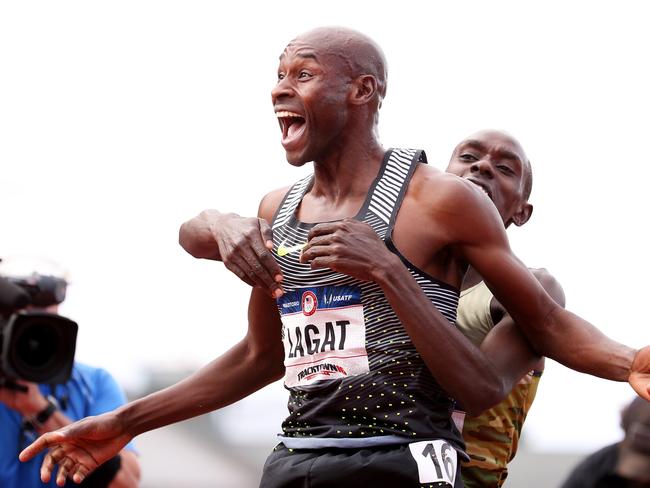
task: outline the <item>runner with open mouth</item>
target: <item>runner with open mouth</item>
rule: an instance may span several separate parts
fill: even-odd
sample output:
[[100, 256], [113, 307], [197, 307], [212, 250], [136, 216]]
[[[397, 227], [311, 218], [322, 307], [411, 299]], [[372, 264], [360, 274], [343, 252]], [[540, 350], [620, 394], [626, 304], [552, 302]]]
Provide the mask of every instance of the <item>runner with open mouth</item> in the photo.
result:
[[304, 117], [297, 113], [283, 110], [275, 112], [282, 132], [282, 138], [281, 142], [286, 151], [287, 149], [293, 148], [304, 133], [306, 128], [306, 122]]

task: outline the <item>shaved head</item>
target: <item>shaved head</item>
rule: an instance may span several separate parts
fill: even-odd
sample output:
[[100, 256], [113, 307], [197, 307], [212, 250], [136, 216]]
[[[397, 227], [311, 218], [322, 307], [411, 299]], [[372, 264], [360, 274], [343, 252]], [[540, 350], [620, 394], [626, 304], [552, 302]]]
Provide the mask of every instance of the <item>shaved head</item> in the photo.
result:
[[507, 139], [516, 147], [519, 154], [518, 158], [521, 160], [522, 165], [521, 194], [524, 201], [528, 201], [532, 191], [533, 179], [532, 166], [520, 142], [513, 136], [507, 132], [502, 130], [488, 129], [477, 132], [465, 139], [458, 147], [465, 142], [473, 139], [490, 138], [503, 138]]
[[338, 146], [332, 141], [355, 140], [359, 146], [372, 147], [383, 154], [383, 150], [378, 142], [378, 124], [379, 112], [386, 90], [386, 66], [383, 53], [374, 41], [362, 33], [344, 27], [320, 27], [301, 34], [290, 42], [281, 54], [278, 67], [278, 80], [271, 92], [271, 98], [281, 126], [283, 146], [290, 164], [301, 164], [326, 158]]
[[354, 78], [364, 75], [371, 75], [377, 80], [377, 91], [381, 101], [385, 96], [387, 84], [387, 67], [383, 52], [376, 42], [364, 34], [352, 29], [333, 26], [335, 27], [320, 27], [301, 34], [288, 44], [287, 49], [303, 43], [315, 45], [324, 50], [329, 55], [335, 57], [350, 77]]

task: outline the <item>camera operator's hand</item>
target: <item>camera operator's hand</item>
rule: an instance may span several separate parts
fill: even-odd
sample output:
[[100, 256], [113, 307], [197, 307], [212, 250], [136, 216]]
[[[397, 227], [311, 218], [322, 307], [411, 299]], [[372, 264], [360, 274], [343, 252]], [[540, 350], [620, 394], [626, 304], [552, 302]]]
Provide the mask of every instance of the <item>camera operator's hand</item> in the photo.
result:
[[15, 385], [25, 387], [26, 391], [17, 388], [9, 387], [0, 387], [0, 401], [10, 408], [16, 411], [26, 418], [33, 416], [40, 412], [48, 406], [48, 401], [41, 392], [37, 384], [28, 382], [16, 381]]
[[56, 464], [59, 470], [56, 475], [56, 482], [58, 486], [63, 486], [67, 479], [71, 479], [76, 483], [80, 483], [92, 472], [98, 467], [115, 456], [131, 441], [132, 437], [122, 429], [117, 415], [113, 411], [96, 417], [88, 417], [55, 431], [44, 434], [21, 452], [19, 457], [22, 462], [28, 461], [48, 447], [50, 452], [45, 456], [41, 469], [41, 480], [45, 483], [49, 483]]
[[184, 249], [194, 257], [222, 261], [226, 267], [243, 281], [251, 286], [258, 286], [266, 290], [275, 298], [282, 295], [280, 284], [282, 277], [280, 269], [273, 255], [272, 231], [267, 221], [259, 218], [246, 218], [233, 213], [223, 214], [215, 210], [205, 210], [196, 217], [184, 223], [179, 230], [179, 242]]

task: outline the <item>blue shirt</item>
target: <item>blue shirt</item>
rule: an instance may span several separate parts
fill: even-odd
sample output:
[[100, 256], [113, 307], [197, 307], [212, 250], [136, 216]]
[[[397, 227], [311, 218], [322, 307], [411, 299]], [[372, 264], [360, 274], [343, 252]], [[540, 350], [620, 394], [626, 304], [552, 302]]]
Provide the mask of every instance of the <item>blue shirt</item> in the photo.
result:
[[[39, 386], [44, 395], [53, 394], [61, 403], [63, 413], [73, 421], [92, 415], [98, 415], [114, 409], [126, 402], [125, 395], [117, 383], [107, 371], [75, 362], [70, 380], [66, 384], [56, 386], [54, 392], [46, 385]], [[38, 436], [32, 432], [22, 430], [23, 419], [19, 413], [0, 403], [0, 488], [35, 488], [56, 487], [54, 474], [49, 484], [43, 484], [40, 480], [40, 468], [45, 452], [26, 463], [21, 463], [18, 459], [18, 454]], [[64, 486], [69, 487], [78, 486], [70, 481]], [[134, 449], [130, 443], [129, 448]]]

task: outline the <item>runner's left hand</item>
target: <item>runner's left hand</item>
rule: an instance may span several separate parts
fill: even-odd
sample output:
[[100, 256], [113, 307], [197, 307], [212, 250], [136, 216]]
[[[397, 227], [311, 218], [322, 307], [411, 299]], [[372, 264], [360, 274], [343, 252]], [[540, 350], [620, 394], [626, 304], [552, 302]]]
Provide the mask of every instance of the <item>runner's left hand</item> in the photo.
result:
[[388, 250], [385, 244], [368, 224], [352, 219], [345, 219], [335, 222], [318, 224], [312, 228], [308, 236], [308, 241], [301, 254], [301, 262], [310, 263], [312, 269], [330, 268], [335, 271], [349, 275], [363, 281], [376, 281], [377, 273], [381, 272], [383, 266], [397, 257]]

